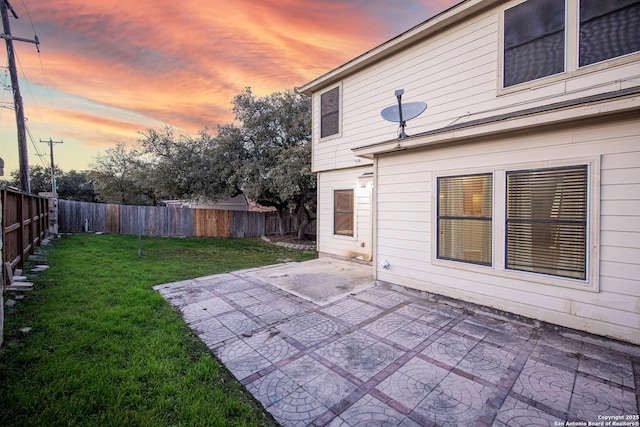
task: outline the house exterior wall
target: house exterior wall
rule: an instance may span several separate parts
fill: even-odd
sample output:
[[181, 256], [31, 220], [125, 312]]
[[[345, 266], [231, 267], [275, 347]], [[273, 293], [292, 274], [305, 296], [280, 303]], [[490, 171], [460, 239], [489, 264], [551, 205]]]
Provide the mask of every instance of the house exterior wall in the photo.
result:
[[[318, 201], [317, 224], [317, 248], [321, 255], [329, 254], [345, 258], [367, 261], [372, 260], [372, 217], [371, 204], [373, 177], [371, 176], [372, 166], [361, 167], [334, 171], [322, 172], [318, 174]], [[335, 235], [333, 227], [334, 209], [333, 195], [335, 190], [354, 190], [354, 236]]]
[[[383, 108], [397, 103], [394, 93], [395, 89], [404, 89], [403, 102], [423, 101], [429, 105], [426, 112], [407, 123], [406, 133], [412, 135], [470, 121], [521, 110], [640, 85], [640, 52], [578, 69], [571, 65], [576, 55], [575, 42], [567, 53], [567, 72], [505, 89], [501, 88], [502, 17], [503, 10], [521, 2], [517, 0], [491, 7], [491, 2], [464, 2], [459, 7], [463, 8], [465, 3], [488, 3], [490, 7], [479, 8], [471, 18], [466, 17], [455, 24], [429, 35], [429, 37], [369, 66], [363, 71], [350, 74], [336, 81], [328, 80], [323, 88], [313, 91], [313, 170], [318, 171], [347, 168], [368, 163], [369, 159], [358, 159], [351, 150], [362, 145], [387, 141], [396, 137], [398, 125], [381, 118], [380, 113]], [[337, 86], [341, 89], [341, 129], [340, 134], [320, 139], [320, 95]], [[566, 22], [574, 22], [576, 10], [569, 8], [572, 15]], [[569, 0], [568, 4], [575, 6], [576, 0]]]
[[[375, 266], [378, 280], [460, 299], [560, 325], [633, 342], [640, 343], [640, 166], [640, 127], [636, 118], [588, 125], [578, 124], [553, 130], [494, 138], [481, 142], [380, 156], [377, 161], [377, 241]], [[504, 270], [500, 246], [504, 245], [497, 218], [503, 215], [504, 203], [500, 203], [499, 185], [494, 186], [494, 265], [490, 267], [435, 259], [436, 222], [435, 178], [440, 175], [493, 172], [495, 180], [504, 179], [502, 174], [505, 170], [581, 163], [592, 162], [590, 184], [598, 186], [599, 200], [590, 200], [590, 221], [597, 229], [590, 243], [594, 250], [590, 251], [592, 267], [600, 272], [586, 281], [554, 278], [545, 275]], [[390, 264], [386, 270], [379, 265], [384, 260]]]
[[[318, 240], [320, 252], [347, 257], [357, 247], [356, 240], [332, 237], [332, 189], [354, 186], [359, 169], [372, 168], [374, 178], [371, 211], [373, 215], [373, 267], [376, 280], [460, 299], [572, 328], [640, 344], [640, 118], [640, 51], [584, 67], [577, 66], [578, 0], [566, 0], [566, 37], [565, 72], [509, 87], [502, 88], [503, 12], [523, 1], [467, 0], [301, 88], [313, 97], [313, 169], [319, 173], [319, 205]], [[505, 176], [508, 171], [585, 164], [589, 167], [588, 258], [587, 279], [580, 280], [505, 269]], [[493, 180], [492, 258], [490, 267], [436, 258], [436, 181], [438, 176], [491, 173]], [[398, 125], [381, 119], [380, 110], [397, 102], [393, 91], [404, 88], [403, 102], [423, 101], [430, 105], [424, 114], [408, 122], [406, 132], [411, 138], [396, 140]], [[340, 90], [340, 133], [320, 139], [320, 96], [337, 86]]]

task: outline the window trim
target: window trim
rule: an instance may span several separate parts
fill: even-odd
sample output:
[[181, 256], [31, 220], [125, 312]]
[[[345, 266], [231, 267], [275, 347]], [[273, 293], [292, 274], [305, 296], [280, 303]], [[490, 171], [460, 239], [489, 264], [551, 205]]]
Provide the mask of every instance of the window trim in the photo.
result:
[[[356, 191], [352, 188], [339, 188], [337, 189], [333, 189], [332, 195], [333, 199], [332, 212], [332, 236], [335, 237], [350, 239], [355, 239], [357, 226], [356, 221]], [[336, 194], [339, 192], [350, 192], [351, 194], [352, 209], [351, 213], [352, 217], [352, 230], [351, 234], [337, 233], [336, 226], [336, 214], [338, 213], [336, 210]]]
[[[566, 289], [574, 289], [592, 292], [599, 292], [600, 288], [599, 280], [600, 250], [600, 156], [595, 157], [562, 159], [552, 161], [520, 162], [507, 165], [497, 164], [480, 168], [433, 171], [431, 175], [432, 200], [431, 227], [432, 237], [437, 234], [437, 178], [445, 176], [493, 173], [493, 240], [492, 244], [493, 266], [488, 266], [437, 258], [437, 239], [432, 238], [430, 245], [431, 265], [475, 273], [489, 274], [501, 279], [512, 280], [516, 283], [524, 282], [554, 286]], [[512, 171], [568, 167], [581, 165], [588, 165], [587, 188], [587, 235], [586, 280], [576, 279], [524, 271], [506, 269], [506, 171]], [[521, 290], [530, 285], [523, 284]]]
[[[342, 81], [336, 85], [332, 85], [332, 86], [318, 93], [318, 125], [317, 129], [319, 141], [327, 141], [342, 136], [343, 106], [343, 88]], [[326, 93], [336, 89], [338, 89], [338, 129], [336, 133], [322, 137], [322, 96]]]
[[[544, 274], [556, 277], [564, 277], [579, 280], [585, 280], [589, 269], [588, 248], [588, 199], [589, 165], [574, 165], [576, 166], [552, 167], [543, 167], [531, 169], [510, 169], [505, 171], [505, 187], [506, 201], [504, 205], [505, 213], [505, 258], [504, 268], [508, 270], [521, 271], [539, 274]], [[514, 265], [508, 266], [510, 253], [509, 236], [514, 236], [518, 242], [527, 242], [526, 234], [518, 233], [518, 224], [523, 224], [532, 228], [546, 224], [550, 224], [558, 226], [579, 224], [584, 227], [584, 254], [584, 269], [579, 270], [584, 277], [572, 277], [568, 274], [558, 274], [559, 266], [536, 258], [531, 253], [529, 262], [533, 265], [516, 265], [514, 260]], [[584, 187], [580, 187], [580, 193], [584, 188], [585, 197], [584, 224], [582, 219], [566, 218], [563, 214], [554, 220], [552, 214], [554, 207], [549, 205], [549, 217], [544, 217], [542, 223], [540, 218], [535, 218], [533, 214], [537, 208], [532, 207], [535, 203], [526, 204], [526, 195], [520, 197], [520, 191], [511, 191], [509, 184], [510, 174], [518, 181], [517, 175], [523, 177], [519, 182], [526, 182], [533, 188], [541, 189], [540, 184], [545, 186], [544, 191], [548, 191], [549, 178], [556, 179], [560, 176], [564, 179], [567, 175], [571, 175], [571, 171], [578, 171], [580, 178], [584, 177]], [[524, 202], [523, 210], [519, 208], [517, 202], [514, 206], [514, 211], [524, 215], [509, 218], [509, 199], [513, 193], [514, 201]], [[532, 253], [541, 248], [534, 243], [537, 239], [532, 237], [530, 241], [530, 249]], [[570, 197], [568, 201], [562, 196], [560, 203], [556, 208], [560, 212], [565, 201], [572, 202]], [[517, 244], [511, 248], [513, 254], [521, 253]], [[555, 270], [556, 274], [549, 272], [535, 271], [534, 268], [551, 270]], [[534, 176], [538, 174], [544, 174], [546, 178], [541, 181]], [[508, 233], [512, 226], [515, 234]], [[532, 198], [535, 190], [528, 192]], [[563, 175], [554, 175], [554, 171], [559, 172]], [[551, 250], [551, 244], [544, 251]], [[558, 187], [553, 191], [557, 193]], [[568, 243], [564, 239], [562, 243]]]
[[[487, 172], [483, 173], [464, 174], [446, 175], [441, 175], [436, 177], [436, 194], [435, 198], [436, 202], [435, 208], [436, 222], [435, 226], [437, 230], [435, 234], [436, 246], [436, 258], [440, 260], [445, 260], [472, 264], [491, 267], [493, 263], [493, 250], [494, 240], [493, 215], [494, 203], [493, 199], [494, 187], [494, 177], [492, 172]], [[491, 232], [491, 241], [489, 247], [491, 253], [489, 262], [484, 262], [453, 258], [449, 257], [441, 256], [440, 251], [441, 234], [440, 227], [440, 219], [447, 219], [462, 220], [466, 219], [482, 221], [485, 222], [489, 220]], [[449, 215], [440, 215], [440, 196], [441, 180], [445, 179], [481, 177], [485, 176], [489, 178], [491, 187], [491, 217], [475, 217], [462, 215], [453, 218]]]
[[[497, 96], [501, 96], [524, 91], [553, 84], [608, 69], [623, 66], [640, 60], [640, 52], [635, 52], [603, 61], [579, 67], [579, 19], [579, 0], [565, 0], [565, 71], [561, 73], [552, 75], [506, 87], [503, 86], [504, 80], [504, 11], [527, 0], [514, 0], [502, 6], [498, 12], [497, 62], [498, 66], [496, 72]], [[569, 20], [571, 16], [575, 17]]]

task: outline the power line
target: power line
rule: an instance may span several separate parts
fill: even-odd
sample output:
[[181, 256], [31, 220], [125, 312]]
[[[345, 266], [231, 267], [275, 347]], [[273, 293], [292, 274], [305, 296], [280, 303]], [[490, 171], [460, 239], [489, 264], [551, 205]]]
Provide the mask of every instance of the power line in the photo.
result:
[[53, 141], [50, 137], [48, 141], [44, 141], [40, 138], [40, 142], [48, 143], [50, 147], [51, 172], [52, 193], [57, 193], [57, 190], [55, 176], [54, 164], [53, 145], [55, 143], [63, 143], [63, 141], [62, 140], [58, 141]]
[[34, 43], [37, 47], [39, 43], [37, 36], [32, 40], [12, 36], [9, 19], [9, 9], [14, 18], [18, 19], [17, 15], [7, 0], [0, 0], [0, 11], [2, 18], [4, 33], [0, 35], [1, 38], [5, 39], [11, 80], [13, 91], [15, 108], [18, 139], [20, 174], [20, 186], [23, 191], [30, 193], [30, 187], [28, 161], [28, 156], [26, 140], [25, 122], [23, 109], [22, 98], [20, 93], [16, 68], [13, 44], [13, 40]]

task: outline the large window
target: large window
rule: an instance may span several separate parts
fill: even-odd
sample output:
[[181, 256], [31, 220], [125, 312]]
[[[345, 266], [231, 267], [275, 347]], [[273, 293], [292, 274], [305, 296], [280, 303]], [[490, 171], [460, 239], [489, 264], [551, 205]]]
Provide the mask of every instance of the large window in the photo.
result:
[[506, 87], [563, 72], [565, 61], [565, 3], [561, 0], [529, 0], [504, 11], [504, 87]]
[[635, 52], [640, 51], [640, 29], [638, 25], [640, 21], [640, 0], [580, 0], [579, 60], [579, 65], [584, 66]]
[[339, 133], [340, 106], [339, 97], [340, 95], [338, 86], [321, 95], [321, 121], [320, 128], [322, 138], [337, 134]]
[[354, 234], [354, 190], [334, 190], [334, 234], [338, 235], [353, 236]]
[[[527, 0], [504, 10], [503, 19], [502, 74], [502, 87], [509, 88], [524, 83], [567, 72], [574, 72], [583, 67], [620, 57], [640, 51], [640, 32], [637, 27], [640, 20], [640, 0]], [[574, 18], [576, 11], [579, 16]]]
[[437, 258], [442, 259], [453, 260], [485, 265], [492, 265], [492, 174], [439, 177], [437, 183], [438, 204], [437, 213]]
[[516, 171], [506, 173], [506, 268], [578, 279], [586, 279], [587, 229], [587, 187], [588, 171], [587, 166]]

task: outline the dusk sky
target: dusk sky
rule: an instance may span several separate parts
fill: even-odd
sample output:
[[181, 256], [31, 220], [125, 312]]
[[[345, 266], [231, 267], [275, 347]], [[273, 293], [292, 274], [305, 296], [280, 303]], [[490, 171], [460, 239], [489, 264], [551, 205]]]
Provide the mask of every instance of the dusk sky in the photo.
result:
[[[170, 125], [177, 134], [194, 135], [207, 126], [214, 134], [216, 126], [232, 122], [231, 99], [248, 86], [259, 96], [300, 86], [456, 4], [459, 0], [247, 0], [137, 0], [133, 2], [107, 2], [103, 0], [9, 0], [19, 19], [10, 19], [12, 36], [32, 39], [35, 31], [40, 40], [40, 54], [33, 44], [14, 41], [28, 133], [29, 164], [49, 167], [49, 147], [39, 140], [65, 141], [54, 146], [55, 163], [64, 171], [88, 169], [99, 153], [120, 143], [135, 144], [142, 130]], [[5, 160], [5, 178], [19, 167], [15, 117], [6, 59], [6, 49], [2, 47], [3, 71], [0, 81], [5, 88], [0, 94], [0, 156]]]

